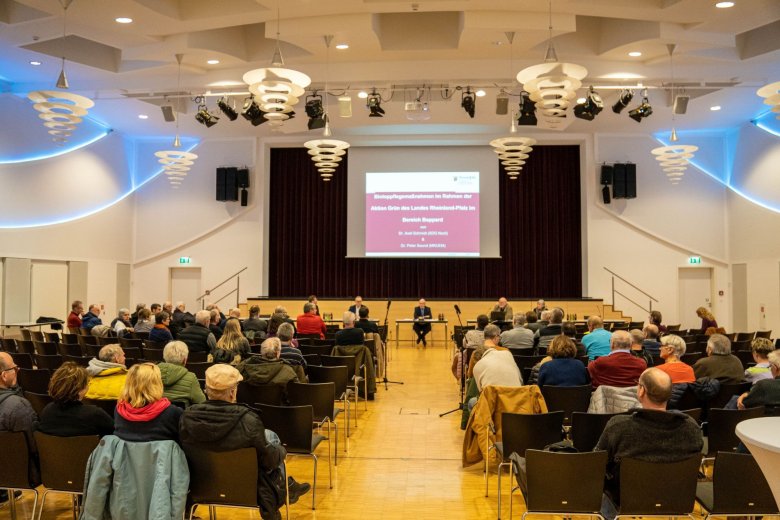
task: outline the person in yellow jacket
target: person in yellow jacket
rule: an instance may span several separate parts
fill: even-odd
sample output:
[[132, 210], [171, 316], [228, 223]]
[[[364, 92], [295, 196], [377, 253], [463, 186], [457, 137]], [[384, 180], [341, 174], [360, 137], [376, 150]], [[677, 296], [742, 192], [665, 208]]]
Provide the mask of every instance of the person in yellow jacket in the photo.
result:
[[117, 400], [124, 385], [127, 373], [127, 369], [125, 365], [125, 354], [120, 345], [116, 344], [112, 344], [102, 347], [97, 357], [90, 360], [87, 369], [90, 379], [85, 399]]

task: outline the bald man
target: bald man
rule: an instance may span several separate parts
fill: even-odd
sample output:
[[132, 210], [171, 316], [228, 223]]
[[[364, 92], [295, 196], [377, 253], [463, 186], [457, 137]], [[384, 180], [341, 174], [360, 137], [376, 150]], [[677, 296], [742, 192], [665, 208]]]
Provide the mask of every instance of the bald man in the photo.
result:
[[594, 389], [601, 385], [620, 387], [629, 387], [636, 386], [640, 375], [647, 369], [647, 363], [642, 359], [634, 356], [631, 352], [631, 347], [633, 343], [633, 338], [627, 331], [619, 330], [611, 334], [610, 346], [611, 350], [608, 355], [602, 356], [590, 363], [587, 368], [591, 378], [591, 382]]
[[[7, 432], [25, 432], [31, 456], [30, 460], [29, 475], [32, 481], [39, 482], [37, 466], [37, 452], [34, 439], [33, 432], [38, 420], [37, 416], [29, 401], [22, 396], [22, 390], [17, 383], [17, 376], [19, 368], [9, 354], [0, 351], [0, 431]], [[9, 499], [7, 494], [0, 493], [0, 502]]]

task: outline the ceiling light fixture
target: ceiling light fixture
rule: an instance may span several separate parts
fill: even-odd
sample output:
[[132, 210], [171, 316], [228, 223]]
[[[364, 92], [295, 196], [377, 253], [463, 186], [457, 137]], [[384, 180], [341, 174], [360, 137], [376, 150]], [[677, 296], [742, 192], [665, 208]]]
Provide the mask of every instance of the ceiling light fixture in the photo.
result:
[[475, 106], [476, 98], [475, 94], [471, 92], [470, 87], [467, 87], [465, 92], [462, 93], [462, 97], [461, 106], [471, 118], [475, 118]]
[[721, 8], [721, 9], [734, 7], [735, 3], [736, 2], [730, 1], [720, 1], [715, 4], [716, 9], [717, 8]]
[[220, 60], [216, 59], [209, 59], [211, 60], [207, 60], [207, 64], [211, 65], [215, 65], [220, 63]]
[[322, 96], [318, 95], [315, 90], [315, 94], [306, 97], [306, 101], [305, 110], [309, 120], [307, 125], [309, 130], [324, 128], [326, 123], [324, 118], [325, 114], [322, 101]]
[[53, 142], [63, 146], [67, 139], [88, 114], [88, 110], [94, 106], [94, 102], [86, 97], [67, 92], [43, 90], [30, 92], [27, 97], [34, 103], [32, 107], [40, 113], [38, 117], [45, 121], [44, 126], [48, 128], [48, 133], [53, 136]]
[[520, 71], [517, 75], [517, 79], [530, 94], [530, 98], [534, 101], [542, 117], [549, 127], [555, 129], [559, 127], [562, 119], [566, 117], [566, 111], [572, 101], [576, 96], [576, 90], [581, 87], [581, 80], [587, 76], [587, 69], [577, 64], [559, 62], [553, 43], [552, 9], [550, 0], [549, 4], [549, 32], [548, 45], [543, 63], [531, 66]]
[[590, 86], [588, 93], [585, 99], [577, 104], [573, 109], [575, 117], [586, 120], [591, 121], [603, 110], [603, 102], [601, 96], [593, 90], [593, 86]]
[[223, 96], [217, 103], [217, 105], [220, 110], [229, 120], [234, 121], [238, 118], [238, 113], [235, 107], [235, 99], [233, 98], [232, 104], [229, 103], [229, 99], [227, 96]]
[[626, 108], [633, 98], [633, 90], [627, 89], [623, 89], [620, 94], [618, 99], [612, 107], [613, 112], [617, 114], [621, 113], [623, 109]]
[[39, 66], [43, 63], [42, 62], [35, 60], [29, 62], [31, 66], [32, 65], [35, 66]]
[[[431, 117], [428, 100], [422, 100], [426, 92], [425, 88], [417, 88], [413, 101], [406, 102], [404, 108], [406, 118], [411, 121], [422, 121], [429, 120]], [[430, 92], [428, 89], [428, 97], [430, 97]]]
[[[181, 147], [181, 142], [179, 134], [179, 117], [176, 117], [176, 134], [173, 143], [174, 150], [163, 150], [155, 153], [159, 163], [163, 165], [163, 172], [168, 179], [171, 188], [178, 189], [181, 185], [183, 181], [194, 162], [199, 157], [191, 152], [187, 152], [177, 149]], [[181, 92], [181, 66], [183, 59], [183, 54], [176, 54], [175, 57], [178, 65], [177, 74], [177, 92]], [[176, 114], [180, 113], [180, 108], [181, 96], [176, 96]]]
[[519, 106], [520, 115], [518, 119], [518, 124], [524, 126], [536, 126], [538, 123], [536, 115], [536, 107], [530, 97], [529, 93], [524, 90], [521, 94], [521, 100]]
[[280, 46], [279, 33], [279, 10], [277, 16], [277, 27], [275, 51], [272, 57], [270, 67], [251, 70], [244, 74], [243, 79], [249, 86], [249, 91], [253, 94], [270, 125], [279, 126], [294, 115], [293, 108], [297, 103], [300, 97], [304, 95], [306, 87], [310, 85], [311, 81], [310, 77], [303, 73], [291, 69], [285, 68]]
[[642, 52], [637, 51], [633, 51], [628, 53], [628, 55], [631, 57], [638, 57], [642, 56]]
[[346, 94], [338, 97], [339, 109], [339, 116], [345, 118], [352, 117], [352, 99], [350, 95]]
[[485, 97], [486, 95], [486, 91], [482, 89], [478, 89], [475, 93], [476, 96], [479, 97]]
[[149, 116], [145, 114], [140, 114], [139, 113], [138, 118], [144, 120], [148, 119]]
[[133, 22], [133, 19], [128, 17], [117, 17], [116, 19], [115, 17], [115, 22], [122, 24], [129, 24]]
[[381, 117], [385, 114], [385, 110], [381, 106], [381, 102], [382, 100], [381, 95], [376, 92], [376, 89], [373, 89], [371, 94], [366, 96], [366, 105], [369, 110], [369, 117]]
[[721, 106], [719, 105], [713, 105], [715, 106], [711, 106], [710, 109], [712, 111], [717, 111], [721, 110]]
[[65, 70], [65, 47], [67, 31], [67, 11], [73, 0], [60, 0], [60, 3], [63, 9], [63, 43], [62, 47], [63, 53], [61, 58], [62, 62], [61, 66], [61, 70], [56, 83], [56, 87], [62, 89], [68, 89], [69, 85]]
[[356, 95], [361, 99], [365, 99], [368, 97], [368, 93], [365, 91], [361, 91]]
[[536, 144], [536, 140], [528, 137], [511, 136], [502, 138], [494, 139], [490, 143], [498, 157], [505, 171], [511, 180], [516, 180], [532, 149], [532, 146]]
[[250, 121], [253, 126], [259, 126], [267, 121], [265, 112], [262, 111], [252, 95], [246, 98], [245, 98], [242, 109], [241, 114], [246, 120]]
[[[198, 122], [209, 128], [217, 124], [220, 118], [209, 111], [207, 106], [203, 103], [199, 103], [195, 118]], [[201, 98], [195, 98], [198, 99], [203, 99]]]
[[629, 117], [639, 123], [645, 118], [649, 117], [653, 113], [652, 107], [649, 103], [649, 100], [647, 96], [647, 90], [645, 89], [643, 93], [643, 99], [639, 106], [629, 111], [628, 114]]
[[334, 47], [338, 50], [344, 50], [349, 49], [349, 45], [345, 43], [341, 43], [339, 44], [338, 44]]
[[780, 119], [780, 81], [778, 81], [764, 86], [757, 90], [757, 95], [764, 98], [764, 104], [771, 106], [771, 111], [777, 114], [777, 118]]

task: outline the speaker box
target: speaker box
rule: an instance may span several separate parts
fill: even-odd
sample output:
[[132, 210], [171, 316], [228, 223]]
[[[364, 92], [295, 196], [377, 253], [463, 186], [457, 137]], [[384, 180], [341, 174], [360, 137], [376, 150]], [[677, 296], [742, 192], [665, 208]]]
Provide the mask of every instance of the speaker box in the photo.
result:
[[216, 201], [235, 201], [239, 200], [239, 197], [237, 181], [237, 167], [225, 167], [223, 168], [218, 168], [216, 178]]
[[240, 197], [240, 205], [244, 207], [248, 206], [248, 192], [246, 188], [242, 188], [241, 190]]
[[679, 115], [685, 114], [687, 111], [687, 107], [690, 97], [686, 95], [677, 95], [674, 100], [673, 107], [673, 113]]
[[610, 195], [610, 191], [609, 186], [604, 185], [602, 189], [602, 199], [604, 204], [610, 204], [611, 200]]
[[632, 199], [637, 197], [636, 178], [636, 165], [632, 163], [629, 163], [625, 165], [626, 167], [626, 174], [625, 178], [626, 182], [625, 194], [625, 198], [629, 198]]
[[509, 97], [496, 97], [496, 115], [504, 115], [508, 114], [508, 109]]
[[173, 105], [166, 104], [160, 106], [165, 122], [176, 122], [176, 114]]
[[226, 201], [225, 181], [226, 173], [226, 168], [217, 168], [216, 175], [216, 201]]
[[613, 182], [613, 166], [605, 164], [601, 166], [600, 184], [605, 185], [611, 185]]
[[612, 197], [615, 199], [626, 198], [626, 164], [615, 164], [613, 168], [613, 174]]
[[249, 172], [247, 168], [237, 169], [236, 180], [237, 184], [239, 188], [249, 188]]

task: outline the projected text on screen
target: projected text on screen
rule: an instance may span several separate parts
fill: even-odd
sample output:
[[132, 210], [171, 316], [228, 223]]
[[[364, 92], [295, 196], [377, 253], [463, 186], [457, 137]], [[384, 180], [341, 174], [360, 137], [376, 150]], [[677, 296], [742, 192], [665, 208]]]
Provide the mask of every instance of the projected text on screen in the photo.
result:
[[408, 257], [478, 257], [480, 253], [479, 171], [467, 172], [366, 172], [366, 203], [365, 234], [366, 256]]

